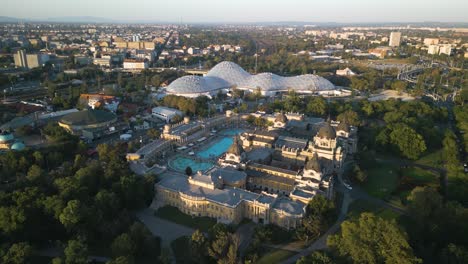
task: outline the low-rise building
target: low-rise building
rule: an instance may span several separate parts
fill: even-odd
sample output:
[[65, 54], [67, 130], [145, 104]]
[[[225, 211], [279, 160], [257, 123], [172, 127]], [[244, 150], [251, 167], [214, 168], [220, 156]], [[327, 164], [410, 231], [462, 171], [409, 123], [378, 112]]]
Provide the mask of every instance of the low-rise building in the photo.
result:
[[353, 76], [357, 74], [355, 73], [351, 70], [352, 69], [346, 68], [342, 70], [336, 70], [336, 75], [343, 76]]
[[141, 70], [149, 68], [148, 63], [146, 60], [140, 59], [125, 59], [123, 63], [123, 67], [124, 69], [135, 70]]
[[179, 110], [167, 107], [160, 106], [152, 109], [152, 115], [163, 120], [167, 123], [171, 122], [176, 116], [183, 117], [183, 113], [180, 111]]

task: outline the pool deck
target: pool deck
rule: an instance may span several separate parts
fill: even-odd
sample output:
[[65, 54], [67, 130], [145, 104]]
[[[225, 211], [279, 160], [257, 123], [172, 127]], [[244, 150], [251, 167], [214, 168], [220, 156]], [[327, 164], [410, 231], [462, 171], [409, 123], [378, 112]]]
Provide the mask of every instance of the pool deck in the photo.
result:
[[[238, 134], [246, 130], [242, 128], [234, 128], [236, 129], [227, 129], [219, 131], [216, 135], [210, 136], [206, 140], [184, 150], [169, 158], [168, 165], [168, 169], [173, 171], [182, 172], [186, 169], [185, 168], [181, 169], [174, 167], [172, 163], [175, 160], [180, 157], [190, 159], [197, 163], [210, 163], [214, 165], [204, 171], [211, 169], [216, 165], [217, 159], [225, 153], [225, 151], [219, 155], [215, 157], [200, 157], [198, 154], [205, 151], [209, 149], [214, 145], [218, 143], [225, 138], [233, 137]], [[189, 152], [195, 152], [195, 155], [188, 155]], [[226, 147], [226, 152], [230, 145]], [[234, 130], [234, 133], [231, 132]]]

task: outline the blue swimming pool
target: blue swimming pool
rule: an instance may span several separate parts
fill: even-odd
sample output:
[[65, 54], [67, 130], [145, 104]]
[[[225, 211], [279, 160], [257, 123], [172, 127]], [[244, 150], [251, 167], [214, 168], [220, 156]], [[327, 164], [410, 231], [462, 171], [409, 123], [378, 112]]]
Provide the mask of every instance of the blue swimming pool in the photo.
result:
[[225, 137], [210, 146], [206, 149], [195, 154], [199, 157], [204, 158], [216, 158], [228, 150], [228, 148], [232, 145], [233, 141], [233, 137]]
[[201, 162], [193, 160], [194, 159], [179, 156], [169, 162], [169, 166], [176, 170], [180, 172], [185, 172], [185, 170], [188, 166], [191, 167], [193, 172], [201, 171], [205, 171], [213, 167], [215, 165], [209, 162]]

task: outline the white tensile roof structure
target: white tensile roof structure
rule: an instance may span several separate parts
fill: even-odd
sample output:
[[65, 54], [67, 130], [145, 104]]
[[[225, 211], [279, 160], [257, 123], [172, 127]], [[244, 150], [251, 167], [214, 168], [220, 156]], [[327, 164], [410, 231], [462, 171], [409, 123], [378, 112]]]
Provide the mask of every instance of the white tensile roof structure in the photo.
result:
[[241, 89], [245, 89], [254, 90], [259, 88], [264, 93], [279, 92], [293, 90], [302, 93], [308, 93], [320, 91], [334, 90], [335, 86], [330, 82], [322, 77], [310, 74], [291, 77], [284, 77], [271, 73], [262, 73], [255, 75], [250, 74], [238, 65], [232, 62], [225, 61], [218, 64], [209, 71], [206, 76], [185, 76], [177, 79], [166, 87], [166, 92], [174, 94], [189, 94], [210, 93], [222, 89], [228, 89], [234, 87]]

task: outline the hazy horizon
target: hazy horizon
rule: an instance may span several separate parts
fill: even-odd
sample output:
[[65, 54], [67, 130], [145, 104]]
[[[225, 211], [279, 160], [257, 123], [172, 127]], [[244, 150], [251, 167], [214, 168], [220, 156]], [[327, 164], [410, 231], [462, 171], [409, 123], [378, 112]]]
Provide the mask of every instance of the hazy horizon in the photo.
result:
[[72, 0], [0, 0], [2, 7], [0, 11], [0, 16], [4, 16], [36, 20], [46, 20], [50, 18], [65, 17], [94, 17], [107, 19], [115, 21], [149, 21], [199, 23], [231, 23], [254, 22], [275, 22], [286, 21], [358, 23], [413, 22], [468, 22], [468, 1], [458, 0], [434, 1], [415, 0], [413, 1], [395, 0], [391, 2], [382, 0], [330, 0], [326, 1], [302, 0], [290, 0], [286, 1], [270, 0], [244, 0], [230, 1], [200, 0], [196, 1], [184, 0], [161, 1], [143, 0], [122, 1], [108, 0], [82, 0], [78, 1]]

